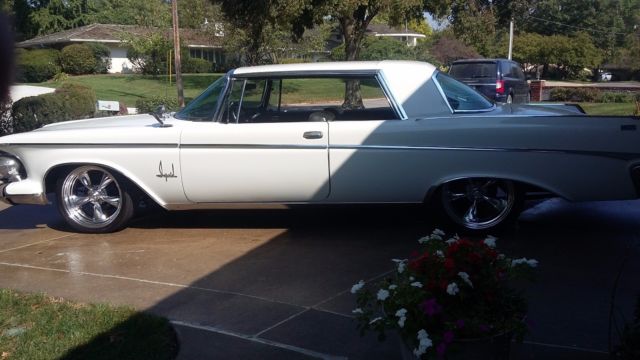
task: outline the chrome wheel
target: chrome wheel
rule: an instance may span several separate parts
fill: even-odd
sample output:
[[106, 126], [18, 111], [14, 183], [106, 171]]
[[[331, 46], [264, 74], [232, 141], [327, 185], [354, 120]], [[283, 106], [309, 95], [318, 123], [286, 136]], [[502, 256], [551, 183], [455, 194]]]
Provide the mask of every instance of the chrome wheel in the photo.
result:
[[75, 169], [66, 176], [60, 188], [60, 197], [62, 209], [67, 219], [82, 227], [92, 229], [102, 229], [113, 223], [118, 217], [123, 207], [123, 192], [114, 176], [104, 169], [94, 166], [83, 166]]
[[514, 208], [516, 201], [516, 190], [512, 181], [486, 178], [470, 178], [453, 181], [443, 185], [442, 194], [443, 207], [448, 216], [457, 224], [472, 230], [483, 230], [497, 226], [507, 218]]

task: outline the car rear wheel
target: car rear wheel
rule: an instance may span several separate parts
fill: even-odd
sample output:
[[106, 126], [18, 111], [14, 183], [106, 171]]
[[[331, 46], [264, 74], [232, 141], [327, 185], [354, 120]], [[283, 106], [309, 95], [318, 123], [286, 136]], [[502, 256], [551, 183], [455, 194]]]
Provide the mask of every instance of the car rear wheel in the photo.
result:
[[441, 191], [441, 201], [444, 212], [452, 222], [463, 230], [470, 232], [485, 232], [499, 228], [509, 223], [516, 219], [521, 208], [523, 197], [513, 181], [490, 178], [468, 178], [453, 181], [443, 184]]
[[133, 204], [131, 198], [124, 185], [124, 181], [102, 167], [89, 165], [77, 167], [58, 180], [56, 193], [58, 210], [66, 222], [76, 231], [88, 233], [107, 233], [122, 229], [133, 215]]

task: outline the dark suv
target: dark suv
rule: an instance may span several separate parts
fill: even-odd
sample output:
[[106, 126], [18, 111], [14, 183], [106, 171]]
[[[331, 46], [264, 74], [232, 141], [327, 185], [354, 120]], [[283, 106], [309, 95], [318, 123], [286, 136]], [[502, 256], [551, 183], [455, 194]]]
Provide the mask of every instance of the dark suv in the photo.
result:
[[528, 103], [530, 100], [530, 90], [525, 76], [519, 63], [506, 59], [467, 59], [453, 62], [449, 70], [450, 75], [460, 81], [472, 87], [490, 99], [497, 102], [510, 103]]

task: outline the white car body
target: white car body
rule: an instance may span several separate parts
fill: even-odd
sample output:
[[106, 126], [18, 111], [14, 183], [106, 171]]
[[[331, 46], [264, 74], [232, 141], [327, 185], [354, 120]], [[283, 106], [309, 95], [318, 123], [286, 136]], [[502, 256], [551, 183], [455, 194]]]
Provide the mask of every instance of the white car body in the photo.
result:
[[[347, 74], [351, 72], [375, 74], [397, 114], [396, 120], [253, 123], [196, 122], [167, 117], [162, 127], [151, 114], [91, 119], [51, 124], [34, 131], [0, 138], [0, 151], [21, 161], [26, 178], [0, 185], [1, 196], [11, 203], [47, 203], [46, 193], [53, 191], [50, 173], [61, 166], [97, 165], [119, 174], [131, 181], [159, 205], [169, 210], [206, 208], [222, 203], [421, 203], [430, 197], [441, 185], [458, 179], [473, 178], [505, 179], [536, 188], [573, 201], [627, 199], [637, 198], [640, 160], [640, 136], [637, 130], [638, 119], [631, 117], [590, 117], [564, 106], [496, 106], [480, 111], [455, 111], [449, 104], [435, 75], [439, 72], [429, 64], [416, 62], [382, 61], [277, 65], [241, 68], [226, 74], [232, 78], [267, 76], [271, 74]], [[321, 137], [309, 139], [302, 136], [310, 132], [320, 132]]]

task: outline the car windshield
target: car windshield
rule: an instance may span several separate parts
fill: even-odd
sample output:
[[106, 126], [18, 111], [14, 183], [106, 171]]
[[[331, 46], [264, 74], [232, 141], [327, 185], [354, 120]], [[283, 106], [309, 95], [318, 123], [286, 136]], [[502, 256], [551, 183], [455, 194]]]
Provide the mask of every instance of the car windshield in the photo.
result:
[[192, 101], [183, 109], [175, 114], [175, 118], [183, 120], [200, 121], [212, 121], [223, 91], [227, 82], [227, 77], [225, 76], [217, 80], [211, 85], [200, 95]]
[[454, 77], [458, 79], [468, 79], [491, 78], [496, 78], [497, 74], [496, 62], [471, 62], [469, 63], [454, 63], [451, 67], [449, 74]]
[[443, 73], [437, 73], [436, 79], [443, 91], [447, 101], [452, 109], [455, 111], [479, 111], [493, 108], [493, 103], [488, 100], [475, 90]]

